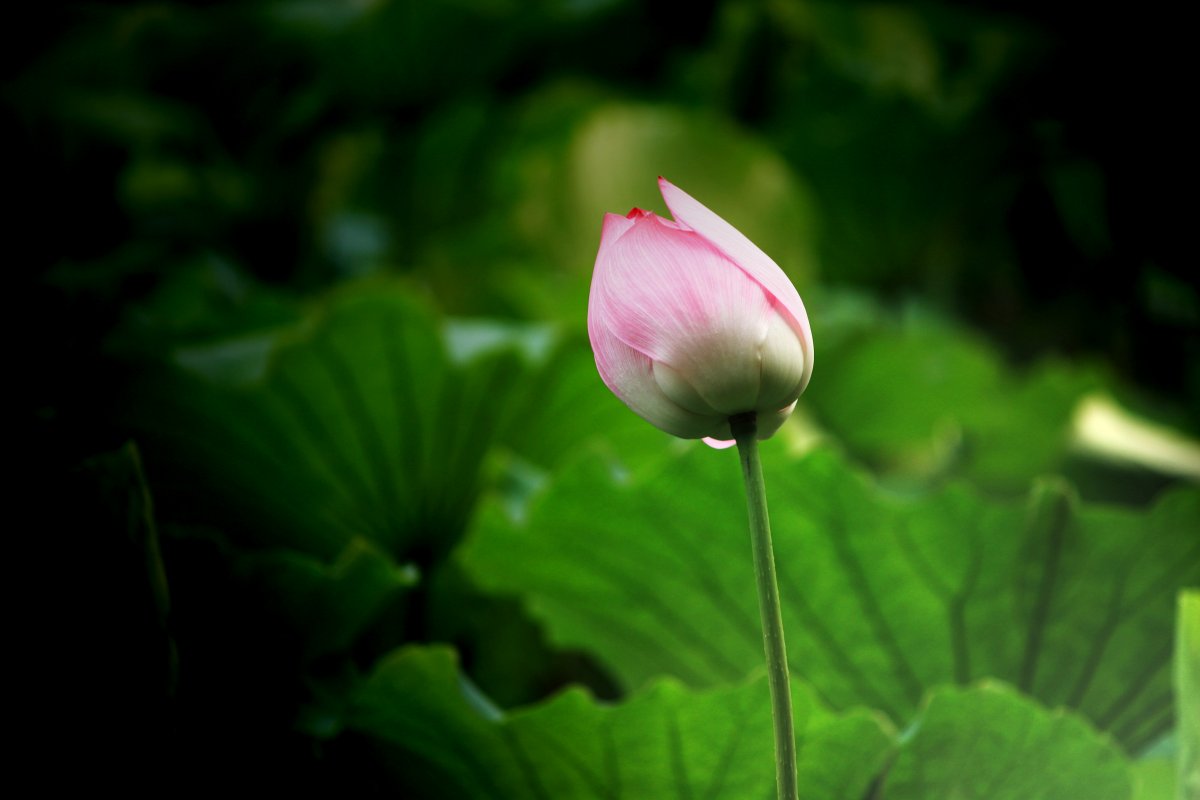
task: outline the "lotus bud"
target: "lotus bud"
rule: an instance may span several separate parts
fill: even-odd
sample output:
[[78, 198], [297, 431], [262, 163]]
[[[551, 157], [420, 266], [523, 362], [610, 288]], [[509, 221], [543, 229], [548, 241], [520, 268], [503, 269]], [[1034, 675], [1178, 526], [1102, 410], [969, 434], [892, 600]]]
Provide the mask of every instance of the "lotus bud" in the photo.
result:
[[725, 220], [661, 177], [660, 188], [673, 220], [636, 208], [625, 216], [606, 214], [590, 290], [588, 317], [589, 335], [599, 373], [606, 386], [637, 414], [665, 432], [684, 438], [700, 438], [717, 448], [732, 445], [729, 418], [749, 411], [757, 415], [759, 439], [769, 438], [790, 415], [811, 377], [814, 348], [806, 310], [795, 288], [775, 262]]

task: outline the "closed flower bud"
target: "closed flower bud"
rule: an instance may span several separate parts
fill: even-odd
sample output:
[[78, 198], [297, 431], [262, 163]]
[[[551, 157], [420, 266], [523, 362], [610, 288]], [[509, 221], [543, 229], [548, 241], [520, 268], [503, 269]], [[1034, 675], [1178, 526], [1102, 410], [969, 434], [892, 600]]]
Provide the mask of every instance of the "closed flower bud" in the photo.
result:
[[598, 369], [605, 384], [636, 413], [660, 429], [682, 438], [702, 438], [717, 447], [732, 444], [728, 418], [747, 412], [756, 413], [760, 440], [770, 437], [790, 415], [812, 372], [813, 346], [807, 315], [796, 289], [775, 262], [726, 221], [661, 177], [660, 188], [674, 221], [636, 208], [627, 215], [606, 214], [590, 292], [587, 326]]

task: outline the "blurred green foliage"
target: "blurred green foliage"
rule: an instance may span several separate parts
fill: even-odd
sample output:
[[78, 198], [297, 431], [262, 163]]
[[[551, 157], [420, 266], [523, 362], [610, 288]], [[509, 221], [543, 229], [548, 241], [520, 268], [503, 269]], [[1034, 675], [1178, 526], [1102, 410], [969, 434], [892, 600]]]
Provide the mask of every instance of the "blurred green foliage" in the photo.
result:
[[13, 154], [9, 233], [18, 280], [17, 403], [37, 517], [31, 672], [55, 701], [21, 732], [73, 758], [44, 781], [106, 780], [157, 792], [224, 788], [434, 797], [599, 797], [621, 785], [633, 796], [758, 796], [770, 791], [770, 763], [747, 756], [767, 730], [736, 471], [728, 458], [664, 436], [628, 412], [598, 381], [584, 332], [588, 286], [602, 215], [639, 206], [664, 213], [653, 180], [661, 173], [742, 229], [793, 277], [811, 314], [817, 353], [813, 384], [767, 454], [782, 578], [800, 589], [790, 617], [803, 772], [814, 797], [1130, 797], [1163, 800], [1171, 789], [1163, 759], [1200, 748], [1190, 716], [1176, 729], [1171, 679], [1174, 592], [1198, 582], [1200, 511], [1178, 473], [1100, 460], [1078, 446], [1078, 404], [1098, 389], [1183, 436], [1200, 433], [1200, 313], [1181, 165], [1195, 146], [1185, 122], [1188, 33], [1149, 8], [1108, 15], [1018, 3], [906, 4], [705, 0], [684, 13], [633, 0], [263, 2], [40, 4], [10, 39], [0, 92]]

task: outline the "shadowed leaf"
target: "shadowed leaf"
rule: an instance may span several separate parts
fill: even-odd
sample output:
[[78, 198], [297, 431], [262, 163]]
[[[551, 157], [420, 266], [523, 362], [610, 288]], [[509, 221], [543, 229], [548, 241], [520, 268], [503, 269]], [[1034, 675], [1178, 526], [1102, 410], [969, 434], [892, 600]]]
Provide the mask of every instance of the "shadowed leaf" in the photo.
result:
[[452, 361], [435, 316], [392, 284], [374, 283], [339, 291], [302, 324], [286, 331], [180, 352], [183, 369], [141, 393], [135, 421], [165, 461], [176, 490], [191, 497], [200, 520], [237, 526], [241, 541], [287, 546], [332, 560], [355, 537], [364, 537], [392, 554], [447, 551], [461, 533], [480, 483], [484, 457], [506, 415], [513, 374], [521, 369], [521, 359], [513, 349], [489, 349], [475, 357]]
[[365, 539], [353, 539], [333, 563], [327, 564], [311, 556], [291, 550], [276, 550], [252, 553], [241, 557], [237, 563], [247, 579], [267, 590], [266, 595], [295, 630], [302, 632], [307, 656], [313, 657], [329, 653], [345, 651], [391, 600], [417, 583], [418, 577], [415, 568], [399, 566]]

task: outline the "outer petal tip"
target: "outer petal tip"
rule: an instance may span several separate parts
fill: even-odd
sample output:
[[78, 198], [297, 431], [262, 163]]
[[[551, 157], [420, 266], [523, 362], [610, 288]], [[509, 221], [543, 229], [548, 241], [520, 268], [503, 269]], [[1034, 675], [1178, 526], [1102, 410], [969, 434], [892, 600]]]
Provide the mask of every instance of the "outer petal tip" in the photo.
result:
[[807, 360], [802, 387], [807, 385], [813, 358], [812, 336], [805, 307], [794, 285], [778, 265], [743, 234], [720, 216], [688, 194], [660, 176], [659, 183], [663, 198], [675, 219], [684, 227], [696, 232], [723, 253], [774, 297], [791, 318], [793, 328], [801, 339]]
[[606, 213], [604, 217], [602, 228], [602, 243], [614, 241], [634, 225], [635, 220], [629, 217], [613, 213]]

